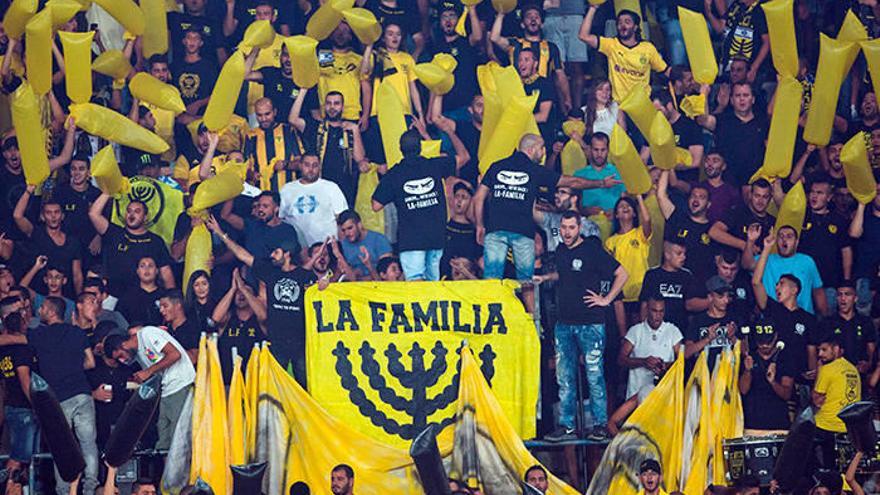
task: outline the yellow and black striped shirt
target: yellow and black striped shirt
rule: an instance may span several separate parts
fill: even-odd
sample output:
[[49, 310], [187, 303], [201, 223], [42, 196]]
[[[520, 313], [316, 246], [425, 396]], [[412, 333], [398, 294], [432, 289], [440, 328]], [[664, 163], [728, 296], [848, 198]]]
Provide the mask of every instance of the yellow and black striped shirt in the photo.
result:
[[274, 169], [276, 162], [290, 160], [303, 154], [301, 143], [294, 130], [287, 124], [278, 123], [271, 131], [266, 131], [259, 127], [250, 131], [245, 146], [245, 157], [252, 162], [252, 168], [260, 173], [260, 188], [265, 191], [278, 192], [287, 183], [296, 179], [293, 171], [286, 169], [278, 171]]

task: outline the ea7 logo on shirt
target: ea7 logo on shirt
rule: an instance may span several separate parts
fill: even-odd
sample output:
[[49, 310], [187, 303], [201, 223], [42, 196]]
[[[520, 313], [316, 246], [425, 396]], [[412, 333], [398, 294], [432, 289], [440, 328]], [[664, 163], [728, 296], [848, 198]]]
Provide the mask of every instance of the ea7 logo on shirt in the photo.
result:
[[501, 171], [496, 176], [498, 181], [509, 186], [520, 186], [528, 183], [530, 178], [528, 173], [523, 172]]
[[407, 194], [414, 195], [419, 195], [426, 194], [434, 190], [435, 184], [434, 178], [426, 177], [421, 179], [416, 179], [408, 181], [403, 184], [403, 189]]
[[293, 304], [299, 297], [301, 290], [299, 285], [295, 280], [287, 278], [281, 278], [274, 284], [273, 292], [276, 300], [281, 303], [288, 304]]
[[683, 297], [682, 292], [682, 286], [678, 284], [673, 284], [661, 283], [659, 286], [659, 291], [661, 295], [665, 298], [669, 298], [680, 299]]

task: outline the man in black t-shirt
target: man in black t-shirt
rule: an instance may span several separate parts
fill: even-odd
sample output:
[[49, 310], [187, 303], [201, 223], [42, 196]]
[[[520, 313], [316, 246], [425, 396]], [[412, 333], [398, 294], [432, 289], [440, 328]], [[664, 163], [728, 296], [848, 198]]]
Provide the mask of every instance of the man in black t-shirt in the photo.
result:
[[178, 117], [178, 121], [184, 124], [188, 124], [204, 113], [206, 107], [219, 73], [219, 69], [216, 62], [202, 56], [204, 40], [202, 31], [193, 26], [188, 29], [183, 37], [178, 39], [183, 49], [181, 57], [175, 57], [175, 61], [171, 68], [173, 76], [172, 81], [179, 91], [183, 102], [187, 112]]
[[466, 182], [457, 182], [453, 187], [452, 202], [450, 206], [450, 217], [446, 225], [446, 239], [443, 258], [441, 260], [441, 276], [447, 278], [451, 276], [452, 270], [450, 263], [453, 259], [462, 258], [474, 263], [483, 253], [475, 239], [475, 226], [468, 216], [473, 195], [473, 190]]
[[476, 67], [480, 60], [477, 48], [483, 37], [482, 27], [479, 21], [476, 8], [468, 8], [467, 13], [470, 30], [467, 37], [460, 36], [455, 30], [461, 15], [461, 4], [456, 1], [445, 0], [440, 3], [439, 9], [439, 24], [442, 36], [436, 38], [431, 50], [434, 54], [445, 53], [455, 58], [457, 64], [453, 74], [455, 83], [452, 89], [443, 97], [442, 106], [444, 111], [460, 111], [470, 104], [473, 95], [479, 92], [476, 74]]
[[871, 318], [860, 314], [855, 310], [856, 294], [855, 285], [852, 280], [847, 279], [841, 281], [837, 286], [837, 314], [823, 321], [822, 326], [824, 332], [832, 333], [840, 339], [846, 359], [856, 366], [859, 372], [863, 377], [873, 369], [878, 334]]
[[446, 199], [444, 188], [444, 179], [455, 175], [454, 163], [450, 157], [426, 158], [421, 157], [421, 138], [417, 130], [409, 130], [400, 137], [400, 149], [404, 158], [383, 176], [372, 197], [372, 210], [381, 211], [386, 204], [393, 202], [397, 210], [399, 228], [397, 237], [400, 260], [406, 280], [419, 280], [438, 281], [440, 274], [440, 262], [445, 244]]
[[761, 227], [760, 235], [753, 246], [753, 252], [759, 252], [764, 238], [768, 235], [776, 220], [767, 210], [772, 197], [772, 186], [766, 179], [759, 179], [748, 186], [749, 192], [748, 201], [745, 205], [732, 209], [720, 220], [715, 222], [709, 230], [709, 236], [716, 242], [742, 251], [748, 241], [747, 233], [750, 225], [756, 224]]
[[749, 322], [755, 312], [755, 306], [754, 294], [751, 283], [751, 275], [741, 268], [740, 257], [740, 252], [728, 248], [720, 251], [714, 257], [714, 271], [704, 278], [694, 276], [694, 284], [688, 295], [686, 305], [688, 312], [698, 312], [705, 311], [709, 304], [708, 293], [705, 282], [713, 276], [718, 276], [732, 286], [733, 290], [731, 304], [731, 312], [740, 316], [744, 322]]
[[[305, 322], [304, 301], [306, 288], [319, 281], [313, 272], [296, 265], [294, 261], [298, 257], [299, 245], [293, 240], [285, 242], [271, 252], [268, 258], [257, 258], [230, 238], [221, 228], [214, 217], [210, 217], [206, 222], [208, 228], [222, 239], [226, 246], [242, 263], [252, 268], [254, 276], [261, 282], [261, 297], [267, 304], [268, 315], [266, 325], [272, 353], [283, 368], [292, 367], [295, 378], [305, 389], [306, 385], [305, 339]], [[322, 279], [322, 283], [326, 284], [328, 280]]]
[[790, 425], [787, 402], [792, 396], [796, 371], [792, 366], [793, 362], [787, 346], [778, 350], [779, 335], [771, 322], [759, 322], [752, 333], [755, 345], [755, 353], [746, 354], [743, 359], [740, 372], [739, 391], [742, 395], [744, 427], [751, 430], [771, 431], [788, 430]]
[[663, 239], [681, 244], [686, 248], [687, 255], [684, 264], [696, 278], [701, 279], [707, 278], [713, 269], [713, 259], [714, 249], [711, 245], [711, 240], [708, 233], [711, 226], [708, 217], [708, 210], [711, 204], [709, 191], [706, 187], [696, 184], [692, 186], [687, 201], [687, 211], [679, 210], [668, 195], [670, 172], [663, 170], [660, 176], [657, 188], [657, 197], [660, 210], [667, 221]]
[[108, 280], [109, 292], [118, 297], [135, 278], [138, 260], [145, 257], [151, 257], [159, 269], [161, 278], [166, 289], [175, 288], [175, 281], [171, 268], [171, 259], [164, 241], [161, 237], [147, 230], [146, 221], [148, 211], [145, 203], [132, 199], [127, 206], [124, 218], [124, 228], [111, 223], [104, 215], [103, 211], [111, 197], [103, 192], [95, 201], [89, 211], [89, 217], [98, 234], [102, 235], [102, 250], [103, 262]]
[[523, 49], [518, 54], [516, 61], [516, 66], [527, 96], [538, 92], [538, 99], [534, 111], [534, 116], [543, 138], [548, 142], [554, 140], [555, 136], [554, 132], [560, 119], [558, 110], [554, 107], [555, 99], [555, 90], [548, 77], [543, 77], [538, 73], [539, 57], [532, 49]]
[[197, 363], [200, 335], [205, 329], [199, 327], [198, 322], [190, 320], [187, 316], [184, 304], [184, 300], [182, 292], [178, 289], [172, 289], [165, 292], [159, 299], [159, 310], [165, 322], [168, 326], [168, 330], [186, 351], [193, 364]]
[[[36, 371], [36, 360], [33, 349], [24, 343], [0, 347], [0, 370], [4, 385], [4, 417], [10, 436], [10, 450], [6, 468], [14, 485], [20, 485], [21, 470], [30, 463], [39, 446], [39, 427], [29, 400], [30, 371]], [[27, 331], [28, 323], [20, 311], [3, 316], [3, 333], [7, 335], [24, 336]], [[0, 301], [0, 306], [7, 307], [16, 303], [18, 298], [7, 297]]]
[[97, 248], [100, 247], [100, 239], [88, 218], [88, 211], [90, 206], [100, 194], [100, 190], [91, 183], [90, 178], [89, 163], [86, 156], [74, 156], [69, 166], [70, 180], [58, 185], [53, 192], [53, 200], [60, 204], [64, 213], [62, 228], [66, 233], [77, 238], [83, 248], [83, 255], [86, 256], [86, 249], [92, 252], [97, 252]]
[[222, 328], [218, 340], [221, 367], [223, 371], [224, 383], [231, 383], [233, 362], [231, 351], [234, 346], [237, 350], [239, 356], [243, 356], [242, 369], [246, 369], [247, 361], [255, 344], [263, 340], [267, 335], [267, 309], [254, 290], [240, 277], [238, 269], [234, 269], [229, 289], [216, 305], [211, 316], [218, 327]]
[[692, 287], [693, 274], [683, 266], [688, 253], [684, 245], [675, 241], [666, 240], [663, 245], [663, 259], [661, 265], [647, 271], [644, 278], [640, 294], [642, 319], [648, 317], [648, 300], [651, 296], [658, 295], [665, 301], [665, 310], [666, 320], [680, 329], [687, 328], [687, 312], [685, 306], [688, 291]]
[[[255, 71], [248, 72], [246, 79], [262, 84], [265, 97], [272, 101], [274, 108], [278, 111], [279, 121], [286, 122], [294, 102], [299, 95], [307, 90], [296, 85], [293, 80], [293, 69], [289, 52], [286, 43], [283, 43], [280, 54], [280, 67], [267, 66]], [[308, 91], [305, 96], [305, 100], [301, 110], [311, 118], [316, 118], [320, 116], [317, 91]]]
[[728, 309], [732, 296], [733, 287], [721, 277], [715, 276], [706, 281], [706, 289], [708, 293], [709, 305], [706, 311], [694, 315], [684, 335], [685, 347], [685, 358], [689, 359], [705, 349], [709, 352], [708, 359], [709, 367], [712, 368], [718, 355], [723, 348], [733, 348], [737, 338], [737, 332], [739, 328], [739, 316], [731, 314]]
[[573, 440], [577, 438], [575, 415], [577, 404], [577, 378], [580, 356], [585, 356], [586, 376], [589, 387], [591, 411], [595, 427], [586, 437], [600, 441], [608, 438], [607, 423], [607, 407], [604, 372], [605, 324], [605, 309], [619, 296], [628, 276], [626, 271], [601, 245], [598, 239], [580, 237], [581, 217], [577, 211], [567, 211], [562, 214], [560, 232], [563, 242], [556, 250], [556, 272], [534, 277], [537, 282], [556, 280], [559, 314], [554, 333], [557, 356], [556, 373], [559, 386], [560, 408], [559, 428], [545, 438], [551, 441]]
[[194, 30], [199, 32], [204, 42], [206, 56], [216, 67], [226, 60], [226, 53], [220, 19], [208, 14], [206, 7], [208, 0], [191, 0], [183, 2], [184, 12], [179, 12], [172, 11], [168, 13], [168, 22], [169, 39], [173, 42], [168, 45], [175, 59], [183, 58], [183, 47], [174, 42], [183, 39], [187, 31]]
[[[477, 93], [472, 96], [467, 107], [466, 118], [462, 118], [458, 117], [453, 119], [454, 125], [453, 130], [462, 142], [467, 150], [471, 159], [459, 169], [458, 176], [469, 183], [476, 188], [478, 185], [479, 169], [478, 165], [479, 161], [479, 149], [481, 136], [484, 104], [484, 100], [481, 94]], [[436, 98], [443, 99], [442, 95]]]

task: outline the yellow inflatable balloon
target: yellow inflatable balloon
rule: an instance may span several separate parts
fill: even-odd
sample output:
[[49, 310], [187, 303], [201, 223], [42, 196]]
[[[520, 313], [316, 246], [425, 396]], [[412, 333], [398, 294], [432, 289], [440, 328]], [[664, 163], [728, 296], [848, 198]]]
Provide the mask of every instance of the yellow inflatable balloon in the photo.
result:
[[248, 51], [252, 48], [264, 49], [270, 47], [274, 42], [276, 34], [271, 22], [267, 20], [258, 20], [250, 24], [245, 31], [240, 46]]
[[610, 138], [609, 151], [609, 160], [616, 165], [627, 190], [631, 194], [644, 194], [648, 192], [652, 185], [650, 176], [645, 165], [642, 161], [631, 139], [619, 125], [615, 124]]
[[440, 67], [446, 72], [453, 73], [457, 67], [457, 61], [452, 55], [445, 53], [438, 53], [432, 58], [431, 62]]
[[114, 80], [122, 80], [126, 78], [132, 70], [132, 66], [121, 50], [110, 49], [102, 53], [93, 61], [92, 66], [93, 70], [99, 73], [110, 77]]
[[671, 125], [662, 113], [658, 112], [654, 118], [648, 137], [652, 159], [655, 166], [665, 170], [671, 170], [675, 168], [677, 163], [675, 136]]
[[291, 60], [291, 64], [293, 68], [293, 79], [295, 84], [302, 88], [311, 88], [318, 84], [320, 73], [320, 68], [318, 64], [317, 51], [318, 40], [305, 36], [300, 35], [290, 37], [285, 40]]
[[142, 72], [138, 72], [131, 80], [129, 84], [129, 88], [133, 96], [141, 101], [149, 103], [163, 109], [171, 111], [177, 114], [185, 112], [185, 106], [180, 95], [179, 90], [175, 87], [162, 82], [148, 73]]
[[701, 84], [713, 84], [718, 73], [718, 66], [709, 34], [705, 17], [700, 13], [689, 10], [679, 6], [678, 13], [687, 53], [694, 79]]
[[478, 5], [483, 1], [481, 0], [462, 0], [462, 4], [466, 6], [466, 7], [470, 7]]
[[162, 154], [170, 147], [162, 138], [137, 124], [121, 114], [105, 107], [89, 103], [70, 105], [70, 115], [75, 118], [77, 127], [89, 133], [119, 144], [155, 154]]
[[40, 114], [40, 105], [36, 94], [27, 82], [23, 82], [11, 95], [10, 101], [12, 121], [16, 131], [26, 183], [30, 185], [38, 186], [48, 177], [50, 173], [46, 148], [46, 133], [41, 123]]
[[517, 4], [517, 0], [491, 0], [492, 5], [496, 12], [504, 14], [511, 12], [515, 9]]
[[488, 140], [487, 144], [480, 159], [479, 164], [480, 173], [485, 173], [492, 164], [511, 155], [516, 148], [521, 137], [529, 131], [529, 120], [534, 121], [533, 111], [537, 102], [538, 94], [527, 96], [517, 96], [509, 100], [499, 117], [491, 136], [487, 136], [485, 126], [481, 134], [481, 140]]
[[862, 41], [868, 39], [868, 34], [865, 27], [852, 10], [849, 10], [846, 15], [836, 38], [841, 41]]
[[587, 162], [587, 158], [583, 150], [578, 142], [572, 139], [570, 139], [563, 147], [560, 156], [563, 174], [567, 175], [571, 175], [585, 166]]
[[697, 95], [688, 95], [681, 99], [680, 109], [687, 117], [692, 118], [705, 114], [706, 106], [706, 98], [705, 94], [701, 94]]
[[215, 132], [226, 126], [234, 112], [235, 107], [241, 87], [244, 81], [245, 71], [244, 57], [241, 51], [236, 51], [224, 64], [211, 95], [210, 99], [204, 114], [204, 123], [209, 130]]
[[49, 0], [45, 7], [51, 10], [52, 20], [53, 27], [57, 28], [65, 24], [81, 9], [82, 5], [75, 0]]
[[806, 210], [807, 203], [803, 183], [799, 180], [786, 194], [777, 214], [775, 226], [777, 232], [782, 226], [789, 226], [795, 228], [799, 236], [803, 226]]
[[188, 210], [189, 216], [197, 216], [201, 214], [212, 207], [234, 198], [241, 194], [243, 187], [243, 183], [239, 174], [234, 171], [225, 171], [211, 177], [202, 182], [197, 189], [193, 197], [191, 206]]
[[48, 93], [52, 85], [52, 25], [51, 10], [44, 9], [32, 17], [28, 22], [25, 29], [26, 35], [26, 45], [25, 50], [26, 56], [27, 78], [36, 94], [43, 95]]
[[785, 178], [790, 174], [803, 95], [803, 88], [799, 81], [792, 77], [784, 76], [778, 83], [774, 107], [763, 166], [752, 176], [750, 183], [759, 178], [764, 178], [771, 181], [776, 178]]
[[608, 0], [588, 0], [588, 3], [591, 5], [599, 6], [604, 4]]
[[130, 33], [135, 36], [140, 36], [144, 34], [145, 30], [145, 19], [142, 11], [134, 1], [130, 0], [94, 0], [94, 2], [101, 6], [109, 14], [114, 18]]
[[203, 270], [210, 273], [212, 262], [212, 243], [211, 234], [203, 223], [193, 227], [188, 239], [185, 251], [183, 283], [184, 291], [188, 287], [191, 275], [196, 271]]
[[875, 40], [864, 41], [860, 43], [861, 49], [865, 57], [871, 77], [873, 89], [879, 105], [880, 105], [880, 39], [873, 39]]
[[319, 41], [326, 39], [333, 31], [342, 20], [344, 11], [350, 9], [354, 6], [354, 0], [331, 0], [321, 5], [315, 12], [309, 20], [306, 27], [306, 35]]
[[8, 37], [14, 39], [19, 39], [25, 32], [25, 28], [28, 21], [36, 14], [38, 6], [38, 0], [14, 0], [7, 10], [3, 18], [3, 26]]
[[61, 41], [63, 48], [65, 67], [65, 85], [67, 94], [74, 103], [85, 103], [89, 102], [93, 93], [91, 63], [91, 48], [94, 31], [84, 33], [66, 32], [59, 32], [58, 35]]
[[675, 147], [675, 159], [677, 164], [687, 166], [693, 166], [693, 157], [688, 149], [686, 149], [679, 147]]
[[145, 59], [157, 54], [165, 54], [168, 50], [168, 33], [166, 5], [164, 0], [140, 0], [140, 6], [145, 23], [150, 29], [146, 29], [142, 37], [142, 49]]
[[650, 98], [650, 89], [646, 86], [637, 86], [628, 94], [620, 104], [620, 109], [626, 113], [636, 125], [640, 132], [645, 136], [649, 135], [651, 126], [658, 111], [654, 106]]
[[368, 230], [376, 232], [385, 232], [384, 212], [374, 212], [372, 209], [372, 196], [378, 184], [379, 180], [376, 164], [370, 163], [370, 170], [366, 173], [361, 173], [359, 176], [357, 194], [354, 207], [356, 212], [361, 216], [363, 226]]
[[441, 156], [441, 146], [442, 142], [439, 140], [421, 140], [421, 147], [420, 156], [427, 158], [435, 158]]
[[848, 141], [841, 150], [840, 159], [843, 166], [848, 191], [858, 201], [862, 204], [869, 204], [876, 197], [876, 183], [867, 154], [867, 149], [863, 135], [860, 131]]
[[454, 85], [454, 78], [452, 74], [432, 62], [418, 64], [415, 67], [415, 72], [419, 80], [433, 93], [440, 95], [444, 95], [450, 91]]
[[773, 0], [762, 5], [765, 15], [769, 33], [772, 60], [777, 72], [783, 76], [797, 77], [799, 70], [799, 63], [795, 33], [793, 0]]
[[497, 93], [497, 89], [489, 64], [485, 64], [477, 67], [477, 78], [483, 97], [484, 106], [483, 117], [483, 122], [478, 150], [478, 158], [482, 160], [485, 148], [488, 143], [489, 139], [494, 131], [503, 109], [500, 98]]
[[99, 189], [103, 192], [111, 196], [116, 196], [127, 193], [130, 188], [130, 181], [121, 174], [112, 145], [107, 145], [98, 152], [93, 158], [91, 164], [91, 175], [95, 180]]
[[389, 168], [400, 162], [402, 155], [399, 145], [400, 136], [407, 130], [404, 114], [404, 107], [401, 97], [395, 88], [390, 83], [382, 81], [377, 94], [377, 108], [379, 125], [386, 162]]
[[840, 89], [843, 80], [858, 53], [859, 45], [853, 42], [835, 40], [821, 34], [819, 62], [809, 110], [802, 138], [807, 142], [819, 146], [825, 146], [829, 142]]
[[382, 27], [372, 12], [366, 9], [358, 7], [343, 10], [342, 15], [356, 36], [363, 44], [367, 45], [375, 43], [380, 37], [382, 33]]

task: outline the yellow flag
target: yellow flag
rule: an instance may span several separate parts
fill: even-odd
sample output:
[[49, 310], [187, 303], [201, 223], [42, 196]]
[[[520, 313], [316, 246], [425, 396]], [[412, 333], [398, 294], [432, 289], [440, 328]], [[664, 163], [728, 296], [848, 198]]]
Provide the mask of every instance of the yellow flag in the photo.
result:
[[740, 344], [738, 341], [733, 350], [725, 348], [720, 357], [713, 382], [712, 410], [715, 422], [713, 432], [715, 437], [713, 463], [713, 484], [726, 484], [725, 471], [722, 445], [724, 440], [742, 437], [743, 431], [743, 413], [740, 393], [738, 389], [740, 353]]
[[230, 468], [228, 427], [227, 420], [227, 403], [217, 347], [216, 338], [208, 338], [203, 336], [200, 342], [197, 372], [193, 403], [192, 460], [190, 475], [190, 483], [200, 478], [206, 481], [216, 494], [230, 494], [232, 484]]
[[130, 187], [127, 193], [123, 194], [115, 200], [113, 204], [111, 221], [120, 226], [124, 225], [124, 217], [126, 208], [130, 201], [135, 200], [143, 201], [147, 206], [148, 213], [146, 225], [149, 230], [163, 238], [168, 246], [173, 240], [173, 232], [178, 217], [183, 211], [183, 196], [182, 192], [166, 184], [151, 178], [142, 176], [136, 176], [129, 179]]
[[236, 355], [233, 361], [232, 379], [230, 384], [227, 408], [227, 419], [229, 428], [230, 450], [229, 458], [232, 465], [246, 464], [246, 451], [247, 443], [245, 427], [248, 423], [248, 398], [245, 392], [244, 377], [242, 373], [242, 356]]
[[683, 491], [686, 495], [702, 495], [709, 482], [709, 469], [713, 464], [712, 456], [714, 437], [712, 433], [713, 419], [711, 413], [711, 378], [707, 363], [708, 359], [708, 351], [704, 350], [700, 355], [688, 381], [686, 389], [687, 405], [684, 427], [682, 455], [682, 467], [681, 476]]
[[362, 173], [359, 175], [357, 195], [355, 203], [355, 210], [360, 216], [363, 224], [366, 229], [381, 233], [385, 230], [384, 212], [374, 212], [371, 205], [372, 195], [378, 185], [379, 180], [376, 165], [370, 162], [370, 170], [366, 173]]
[[380, 83], [377, 95], [377, 113], [386, 163], [390, 168], [400, 162], [403, 157], [399, 145], [400, 138], [407, 129], [404, 112], [406, 107], [401, 96], [391, 83], [385, 81]]
[[[250, 463], [256, 462], [257, 454], [256, 450], [257, 428], [257, 405], [259, 397], [260, 359], [261, 352], [259, 346], [255, 345], [251, 351], [247, 364], [245, 377], [244, 392], [247, 409], [246, 417], [245, 432], [246, 447], [245, 452], [247, 462]], [[241, 350], [242, 354], [248, 350]]]
[[681, 460], [682, 431], [684, 412], [684, 353], [680, 352], [676, 361], [669, 369], [656, 387], [630, 417], [608, 446], [587, 491], [587, 495], [634, 495], [639, 492], [638, 469], [641, 462], [646, 459], [659, 460], [664, 476], [664, 490], [670, 492], [678, 489]]

